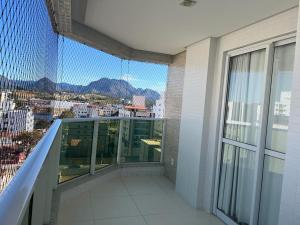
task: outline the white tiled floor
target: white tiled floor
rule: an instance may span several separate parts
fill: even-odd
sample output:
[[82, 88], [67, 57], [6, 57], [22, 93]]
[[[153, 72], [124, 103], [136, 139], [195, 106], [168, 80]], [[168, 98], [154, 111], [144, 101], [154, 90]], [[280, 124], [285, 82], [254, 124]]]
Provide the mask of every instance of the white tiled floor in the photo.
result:
[[63, 199], [60, 205], [58, 216], [58, 225], [222, 225], [223, 223], [219, 221], [216, 217], [190, 207], [181, 200], [174, 191], [171, 183], [165, 178], [161, 176], [134, 176], [130, 177], [120, 177], [112, 178], [103, 182], [94, 182], [91, 186], [79, 189], [78, 194]]

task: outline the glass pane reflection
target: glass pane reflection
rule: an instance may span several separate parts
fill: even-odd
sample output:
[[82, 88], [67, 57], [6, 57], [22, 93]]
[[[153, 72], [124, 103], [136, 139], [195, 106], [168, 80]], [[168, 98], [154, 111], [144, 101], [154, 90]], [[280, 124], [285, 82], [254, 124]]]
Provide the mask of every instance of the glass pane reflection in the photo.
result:
[[67, 123], [63, 124], [62, 133], [62, 143], [60, 156], [59, 175], [59, 182], [63, 182], [88, 173], [90, 172], [90, 165], [92, 145], [94, 122], [75, 122], [71, 123]]
[[223, 147], [220, 176], [217, 207], [233, 220], [240, 224], [249, 224], [250, 222], [251, 203], [253, 191], [254, 172], [255, 158], [255, 152], [244, 149], [228, 144], [224, 144]]
[[226, 108], [226, 114], [224, 130], [224, 137], [233, 140], [253, 145], [257, 145], [257, 132], [260, 125], [261, 109], [263, 94], [263, 86], [265, 58], [265, 50], [262, 50], [237, 56], [231, 58], [230, 65], [229, 81]]
[[271, 150], [282, 152], [286, 151], [288, 124], [290, 114], [291, 92], [293, 71], [295, 48], [295, 44], [289, 44], [291, 45], [280, 46], [275, 49], [272, 82], [270, 105], [268, 121], [267, 137], [266, 142], [266, 147]]
[[259, 225], [278, 225], [278, 220], [280, 205], [281, 193], [282, 187], [282, 183], [284, 164], [284, 160], [283, 160], [269, 156], [265, 156], [264, 164], [263, 179], [261, 195], [260, 207], [259, 220]]

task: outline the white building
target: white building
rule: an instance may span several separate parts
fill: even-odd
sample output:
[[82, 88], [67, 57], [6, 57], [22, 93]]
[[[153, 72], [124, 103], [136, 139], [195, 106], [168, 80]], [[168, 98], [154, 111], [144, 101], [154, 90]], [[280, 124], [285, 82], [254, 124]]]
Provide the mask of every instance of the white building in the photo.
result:
[[89, 103], [84, 103], [86, 104], [74, 104], [72, 108], [73, 113], [75, 114], [74, 117], [77, 118], [91, 118], [96, 117], [98, 116], [98, 112], [96, 107], [88, 104]]
[[73, 106], [75, 104], [81, 104], [79, 103], [70, 101], [66, 101], [52, 100], [50, 104], [52, 108], [61, 108], [70, 110]]
[[291, 95], [291, 92], [281, 92], [280, 99], [280, 101], [276, 101], [275, 103], [274, 110], [274, 114], [276, 115], [285, 116], [289, 116], [290, 114]]
[[0, 131], [10, 132], [33, 131], [34, 125], [34, 116], [32, 110], [28, 108], [24, 109], [15, 109], [16, 106], [13, 100], [9, 99], [9, 94], [11, 93], [3, 92], [1, 93], [0, 106]]
[[88, 104], [75, 104], [74, 106], [73, 104], [72, 110], [74, 114], [74, 117], [77, 118], [86, 118], [88, 113]]
[[74, 105], [77, 104], [75, 105], [86, 104], [84, 103], [79, 103], [70, 101], [66, 101], [52, 100], [50, 104], [53, 109], [53, 116], [56, 117], [60, 116], [62, 112], [71, 110]]
[[3, 92], [1, 93], [0, 102], [0, 109], [1, 111], [5, 111], [14, 110], [15, 108], [15, 102], [14, 104], [13, 100], [9, 99], [9, 96], [12, 94], [9, 92]]
[[119, 109], [119, 117], [131, 117], [131, 111], [124, 109]]
[[26, 131], [32, 132], [34, 128], [34, 115], [32, 111], [30, 109], [28, 112], [27, 110], [26, 117]]
[[165, 93], [163, 93], [159, 96], [161, 97], [157, 100], [156, 101], [155, 105], [153, 107], [153, 113], [155, 114], [155, 118], [164, 118], [165, 112]]
[[89, 118], [98, 117], [98, 112], [97, 107], [92, 105], [88, 105], [87, 110], [88, 114], [87, 112], [87, 117]]

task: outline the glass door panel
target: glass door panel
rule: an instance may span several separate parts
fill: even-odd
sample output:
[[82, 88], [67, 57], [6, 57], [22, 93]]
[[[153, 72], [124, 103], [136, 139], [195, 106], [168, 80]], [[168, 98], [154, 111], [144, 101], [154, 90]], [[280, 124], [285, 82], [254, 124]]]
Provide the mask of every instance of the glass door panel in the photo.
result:
[[[261, 50], [231, 57], [229, 63], [228, 79], [223, 132], [221, 139], [221, 155], [216, 203], [217, 213], [223, 220], [231, 224], [247, 225], [256, 223], [260, 225], [278, 225], [284, 162], [287, 142], [288, 124], [290, 112], [291, 93], [295, 48], [295, 44], [290, 40], [282, 44], [269, 45], [267, 55], [265, 50]], [[267, 101], [269, 105], [263, 105], [263, 101]], [[268, 62], [268, 68], [265, 68], [266, 62]], [[264, 71], [270, 71], [267, 75]], [[263, 137], [258, 136], [263, 133]], [[263, 111], [267, 113], [262, 115]]]
[[224, 137], [228, 139], [253, 145], [257, 145], [257, 132], [259, 128], [261, 109], [263, 98], [263, 86], [264, 74], [265, 54], [265, 50], [262, 50], [237, 56], [231, 58], [230, 63], [230, 68], [226, 108], [224, 131]]
[[253, 189], [254, 172], [255, 158], [255, 152], [251, 151], [228, 144], [224, 144], [223, 147], [220, 176], [219, 186], [218, 201], [217, 208], [233, 220], [240, 224], [250, 224], [250, 211]]
[[260, 208], [259, 221], [259, 225], [274, 225], [278, 224], [278, 220], [280, 204], [282, 184], [283, 173], [284, 165], [284, 160], [269, 156], [266, 155], [265, 158], [264, 163], [263, 178], [261, 194]]
[[269, 112], [267, 132], [266, 147], [271, 150], [282, 152], [284, 153], [286, 150], [287, 137], [289, 116], [290, 116], [290, 111], [291, 91], [293, 71], [294, 61], [295, 48], [295, 44], [289, 44], [291, 45], [286, 45], [275, 48], [273, 69], [272, 82], [271, 94]]
[[[284, 161], [284, 157], [287, 146], [288, 123], [290, 114], [291, 92], [293, 71], [295, 50], [295, 43], [281, 46], [275, 48], [274, 55], [273, 69], [271, 91], [267, 129], [266, 146], [264, 163], [264, 167], [261, 193], [260, 200], [259, 225], [277, 225], [280, 206], [283, 173]], [[276, 153], [276, 158], [272, 156]]]
[[265, 73], [265, 61], [266, 49], [231, 57], [229, 63], [228, 86], [225, 113], [225, 118], [223, 134], [222, 157], [220, 168], [217, 207], [220, 211], [236, 223], [245, 225], [250, 224], [252, 199], [253, 193], [253, 188], [256, 160], [256, 153], [258, 142], [258, 133], [261, 126], [261, 117], [263, 100]]

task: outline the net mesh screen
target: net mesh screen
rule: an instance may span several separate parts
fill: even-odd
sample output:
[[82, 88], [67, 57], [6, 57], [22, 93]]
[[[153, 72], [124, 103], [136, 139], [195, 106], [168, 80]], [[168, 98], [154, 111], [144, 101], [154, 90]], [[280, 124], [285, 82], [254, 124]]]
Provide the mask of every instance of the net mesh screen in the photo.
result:
[[[167, 79], [167, 66], [155, 64], [124, 60], [64, 37], [60, 37], [59, 46], [59, 77], [57, 99], [55, 112], [55, 116], [62, 117], [73, 117], [78, 118], [83, 117], [104, 116], [117, 116], [124, 117], [128, 116], [151, 117], [162, 118], [164, 113], [164, 95]], [[66, 113], [69, 108], [70, 113]]]
[[41, 137], [52, 120], [52, 111], [50, 102], [54, 97], [56, 86], [58, 46], [58, 35], [53, 31], [45, 1], [35, 0], [26, 1], [22, 0], [1, 0], [0, 5], [0, 110], [0, 192], [6, 186], [27, 157], [31, 149]]
[[37, 0], [26, 1], [22, 0], [0, 0], [0, 123], [0, 192], [5, 188], [20, 167], [24, 162], [34, 147], [56, 118], [116, 117], [151, 117], [162, 118], [164, 114], [164, 95], [167, 78], [167, 66], [126, 60], [110, 55], [75, 41], [59, 35], [54, 32], [45, 1]]

